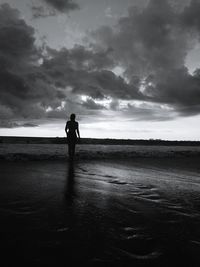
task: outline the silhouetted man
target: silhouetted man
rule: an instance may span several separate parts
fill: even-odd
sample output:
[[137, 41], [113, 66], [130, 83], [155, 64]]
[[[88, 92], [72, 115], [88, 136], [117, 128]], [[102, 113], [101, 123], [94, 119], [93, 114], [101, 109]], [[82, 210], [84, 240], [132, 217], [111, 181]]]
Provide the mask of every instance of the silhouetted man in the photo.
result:
[[68, 150], [69, 157], [72, 161], [73, 160], [75, 153], [75, 146], [77, 142], [77, 136], [80, 140], [79, 126], [77, 121], [75, 121], [76, 114], [71, 114], [70, 117], [70, 121], [67, 121], [65, 128], [66, 136], [67, 134]]

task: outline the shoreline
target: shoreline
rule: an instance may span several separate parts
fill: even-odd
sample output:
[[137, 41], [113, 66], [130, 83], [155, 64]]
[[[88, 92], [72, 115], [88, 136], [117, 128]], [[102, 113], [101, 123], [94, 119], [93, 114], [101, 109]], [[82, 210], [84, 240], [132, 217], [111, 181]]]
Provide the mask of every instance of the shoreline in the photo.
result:
[[[148, 158], [200, 158], [200, 147], [190, 146], [158, 146], [124, 145], [94, 145], [78, 144], [76, 148], [76, 160], [96, 160], [119, 159], [123, 160], [125, 159]], [[57, 161], [64, 160], [68, 159], [68, 151], [67, 144], [4, 144], [0, 144], [0, 161], [12, 161], [53, 160]]]
[[[102, 138], [81, 138], [81, 144], [86, 145], [84, 144], [91, 145], [134, 145], [157, 146], [155, 145], [160, 146], [160, 145], [165, 146], [200, 146], [200, 141], [182, 140], [173, 140], [151, 139], [124, 139]], [[0, 136], [0, 144], [64, 144], [68, 143], [66, 137], [33, 137], [11, 136]]]

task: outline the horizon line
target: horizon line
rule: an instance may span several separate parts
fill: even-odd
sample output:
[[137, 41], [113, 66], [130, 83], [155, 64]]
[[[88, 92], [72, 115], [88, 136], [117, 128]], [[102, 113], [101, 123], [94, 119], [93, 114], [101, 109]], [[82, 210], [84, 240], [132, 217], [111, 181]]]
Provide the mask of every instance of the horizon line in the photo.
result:
[[[175, 139], [171, 140], [156, 138], [142, 139], [118, 138], [107, 138], [89, 137], [81, 137], [82, 141], [83, 139], [100, 140], [108, 140], [125, 141], [154, 141], [171, 142], [200, 142], [200, 140], [179, 140]], [[2, 138], [32, 138], [55, 139], [63, 139], [67, 137], [65, 136], [53, 136], [55, 137], [49, 136], [15, 136], [9, 135], [7, 136], [0, 136], [0, 140]]]

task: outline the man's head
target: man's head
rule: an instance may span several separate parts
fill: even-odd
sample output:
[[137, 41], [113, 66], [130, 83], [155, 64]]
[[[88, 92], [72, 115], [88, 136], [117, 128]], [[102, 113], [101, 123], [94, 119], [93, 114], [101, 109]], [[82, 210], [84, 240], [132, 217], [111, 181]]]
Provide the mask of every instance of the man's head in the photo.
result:
[[70, 116], [70, 120], [73, 121], [75, 121], [76, 115], [75, 114], [71, 114]]

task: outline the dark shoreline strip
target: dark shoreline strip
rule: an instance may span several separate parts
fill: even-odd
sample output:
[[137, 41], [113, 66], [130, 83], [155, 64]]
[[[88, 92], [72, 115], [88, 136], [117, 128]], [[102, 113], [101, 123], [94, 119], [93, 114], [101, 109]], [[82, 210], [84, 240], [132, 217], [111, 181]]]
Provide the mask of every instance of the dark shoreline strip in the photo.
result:
[[[119, 159], [123, 159], [148, 158], [175, 158], [173, 159], [180, 158], [200, 158], [200, 152], [198, 151], [176, 151], [162, 152], [154, 151], [136, 152], [132, 151], [127, 153], [113, 152], [102, 153], [100, 152], [90, 153], [92, 154], [81, 152], [76, 155], [76, 160], [92, 160]], [[7, 154], [0, 155], [0, 161], [31, 161], [54, 160], [52, 161], [61, 160], [67, 160], [69, 156], [62, 154], [38, 154], [18, 153], [5, 153]]]

